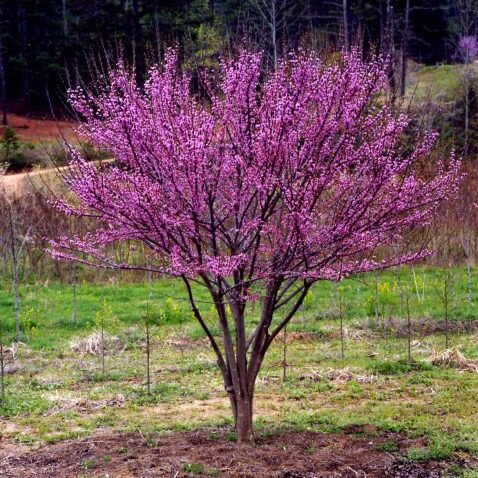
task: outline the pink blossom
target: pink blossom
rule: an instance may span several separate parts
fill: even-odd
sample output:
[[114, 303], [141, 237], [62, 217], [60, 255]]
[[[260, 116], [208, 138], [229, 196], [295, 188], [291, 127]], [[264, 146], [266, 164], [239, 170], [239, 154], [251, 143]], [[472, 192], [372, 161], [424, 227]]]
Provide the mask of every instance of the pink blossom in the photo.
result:
[[[403, 231], [427, 223], [439, 203], [454, 193], [460, 173], [456, 159], [438, 165], [439, 175], [427, 178], [417, 176], [415, 166], [431, 151], [436, 134], [418, 135], [406, 148], [401, 140], [410, 122], [405, 115], [395, 117], [386, 105], [369, 102], [385, 85], [384, 60], [378, 57], [364, 63], [356, 52], [344, 54], [340, 63], [324, 65], [317, 55], [298, 52], [282, 60], [276, 71], [261, 79], [261, 54], [244, 51], [234, 60], [223, 61], [221, 83], [211, 94], [210, 104], [192, 92], [190, 75], [179, 71], [175, 49], [168, 50], [163, 65], [151, 68], [143, 91], [123, 65], [109, 73], [109, 87], [95, 95], [80, 89], [69, 92], [72, 105], [86, 118], [79, 132], [96, 147], [109, 149], [116, 161], [114, 166], [98, 168], [75, 154], [64, 180], [78, 198], [78, 206], [61, 202], [56, 206], [66, 214], [97, 217], [104, 225], [86, 241], [64, 238], [55, 244], [56, 250], [80, 251], [93, 259], [110, 242], [129, 240], [142, 242], [154, 252], [158, 270], [176, 275], [219, 277], [239, 273], [245, 283], [269, 277], [335, 278], [376, 267], [356, 260], [384, 245], [398, 242]], [[408, 254], [392, 260], [394, 265], [411, 259]]]

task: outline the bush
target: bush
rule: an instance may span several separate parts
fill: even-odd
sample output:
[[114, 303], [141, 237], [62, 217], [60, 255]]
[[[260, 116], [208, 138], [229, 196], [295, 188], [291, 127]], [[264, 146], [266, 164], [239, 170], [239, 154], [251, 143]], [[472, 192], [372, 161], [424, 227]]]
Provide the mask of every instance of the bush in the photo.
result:
[[4, 128], [1, 138], [0, 136], [0, 148], [2, 153], [0, 156], [0, 164], [2, 162], [7, 172], [18, 172], [32, 167], [32, 160], [24, 155], [24, 148], [33, 149], [33, 145], [27, 144], [22, 145], [18, 136], [13, 128], [9, 126]]

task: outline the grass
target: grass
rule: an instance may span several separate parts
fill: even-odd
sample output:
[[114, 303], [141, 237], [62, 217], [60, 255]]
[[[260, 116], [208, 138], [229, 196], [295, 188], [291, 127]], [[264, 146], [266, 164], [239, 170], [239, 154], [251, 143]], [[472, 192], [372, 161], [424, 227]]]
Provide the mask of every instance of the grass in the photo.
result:
[[[365, 275], [355, 279], [346, 279], [340, 285], [324, 282], [317, 284], [306, 299], [304, 305], [288, 330], [311, 332], [319, 336], [324, 335], [324, 327], [337, 318], [337, 304], [340, 296], [344, 302], [345, 320], [349, 322], [368, 320], [371, 327], [379, 328], [389, 317], [404, 317], [404, 295], [408, 285], [413, 316], [426, 317], [439, 321], [443, 319], [443, 309], [437, 289], [442, 286], [443, 270], [431, 268], [420, 268], [412, 271], [405, 268], [390, 272], [377, 275]], [[42, 284], [34, 282], [20, 286], [22, 309], [21, 318], [24, 334], [30, 348], [43, 350], [57, 348], [59, 340], [68, 340], [72, 337], [95, 328], [96, 315], [101, 309], [102, 296], [111, 308], [116, 321], [112, 328], [136, 327], [147, 312], [149, 288], [147, 284], [101, 285], [80, 284], [77, 288], [77, 324], [72, 323], [73, 288], [60, 284], [53, 284], [46, 287]], [[162, 311], [162, 324], [166, 326], [176, 326], [176, 330], [187, 329], [189, 338], [198, 339], [205, 337], [201, 327], [193, 321], [181, 281], [163, 280], [154, 283], [152, 287], [154, 301]], [[450, 299], [450, 321], [467, 321], [477, 318], [477, 304], [467, 302], [467, 281], [465, 268], [457, 268], [452, 271], [452, 291]], [[0, 287], [0, 316], [7, 333], [14, 330], [12, 294], [8, 282]], [[215, 317], [210, 298], [204, 290], [196, 287], [196, 292], [202, 311], [208, 318], [213, 330], [217, 335], [220, 331], [215, 325]], [[473, 271], [471, 292], [473, 297], [478, 297], [477, 271]], [[258, 309], [253, 309], [249, 318], [252, 325], [257, 319]], [[400, 287], [403, 291], [400, 300]], [[376, 315], [379, 320], [375, 323]]]
[[[191, 316], [181, 284], [175, 281], [163, 280], [152, 283], [153, 299], [161, 314], [160, 325], [154, 328], [152, 359], [152, 393], [148, 394], [145, 386], [144, 337], [141, 320], [146, 312], [149, 290], [147, 284], [107, 285], [80, 284], [78, 288], [78, 323], [72, 324], [72, 289], [66, 285], [21, 284], [23, 342], [18, 351], [18, 372], [7, 376], [7, 402], [0, 410], [0, 433], [2, 437], [32, 446], [86, 436], [102, 431], [139, 431], [146, 437], [158, 432], [192, 430], [198, 427], [230, 427], [232, 423], [230, 410], [213, 354], [203, 339], [204, 335]], [[335, 434], [360, 426], [368, 433], [398, 433], [414, 438], [423, 438], [423, 445], [409, 448], [403, 458], [415, 461], [448, 459], [458, 451], [478, 458], [478, 437], [476, 407], [478, 374], [430, 366], [429, 359], [433, 349], [444, 349], [444, 337], [441, 331], [429, 334], [422, 329], [412, 350], [413, 362], [407, 363], [406, 337], [396, 332], [405, 322], [399, 291], [409, 289], [413, 319], [428, 317], [431, 323], [443, 320], [443, 308], [436, 292], [441, 283], [443, 271], [429, 267], [412, 270], [405, 269], [347, 280], [340, 284], [320, 283], [312, 290], [288, 332], [301, 333], [289, 344], [287, 380], [282, 382], [282, 342], [278, 340], [267, 356], [257, 384], [256, 401], [256, 430], [265, 435], [283, 430], [313, 430]], [[124, 346], [116, 354], [106, 354], [106, 374], [101, 374], [100, 357], [75, 353], [70, 348], [71, 340], [80, 341], [98, 329], [96, 315], [100, 309], [102, 293], [114, 316], [107, 325], [107, 334], [116, 335]], [[452, 269], [453, 293], [449, 319], [454, 323], [465, 323], [476, 319], [478, 294], [477, 270], [472, 271], [472, 302], [468, 303], [467, 278], [465, 269]], [[451, 345], [461, 345], [466, 357], [478, 359], [476, 334], [460, 329], [450, 337]], [[13, 329], [11, 293], [7, 286], [0, 289], [0, 314], [10, 340]], [[339, 298], [344, 302], [346, 335], [345, 358], [341, 358], [337, 306]], [[207, 294], [198, 290], [200, 305], [210, 324], [216, 323]], [[378, 446], [380, 450], [398, 454], [396, 442], [391, 438]], [[253, 308], [248, 317], [251, 327], [257, 320], [258, 310]], [[334, 372], [347, 370], [347, 379], [334, 378]], [[191, 463], [187, 473], [194, 477], [196, 464]], [[85, 472], [94, 469], [95, 463], [85, 463]]]
[[411, 80], [412, 84], [409, 88], [409, 93], [413, 94], [418, 99], [428, 98], [445, 102], [455, 101], [459, 95], [460, 85], [459, 69], [461, 65], [451, 64], [443, 64], [445, 65], [428, 66], [422, 67], [417, 71], [411, 75]]

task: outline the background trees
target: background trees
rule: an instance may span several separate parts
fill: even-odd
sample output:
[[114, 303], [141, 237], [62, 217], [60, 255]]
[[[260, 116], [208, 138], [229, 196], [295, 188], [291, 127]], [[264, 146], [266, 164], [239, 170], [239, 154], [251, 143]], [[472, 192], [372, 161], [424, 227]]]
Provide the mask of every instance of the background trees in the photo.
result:
[[[206, 63], [212, 54], [225, 50], [245, 37], [251, 38], [267, 50], [271, 63], [286, 46], [292, 47], [301, 42], [304, 37], [315, 38], [317, 43], [343, 45], [361, 38], [366, 46], [371, 44], [388, 51], [393, 46], [397, 56], [397, 86], [406, 74], [406, 58], [422, 62], [433, 62], [449, 60], [455, 51], [452, 40], [454, 28], [461, 23], [462, 9], [455, 8], [455, 0], [353, 0], [332, 2], [323, 0], [303, 0], [291, 2], [284, 0], [164, 0], [160, 2], [153, 0], [91, 0], [19, 0], [15, 2], [0, 0], [0, 41], [3, 45], [3, 59], [6, 83], [1, 93], [8, 92], [11, 106], [18, 111], [35, 111], [50, 110], [45, 90], [49, 90], [55, 105], [60, 106], [67, 84], [78, 85], [80, 75], [89, 78], [91, 63], [86, 59], [94, 52], [113, 52], [122, 44], [125, 56], [135, 59], [140, 77], [144, 73], [145, 63], [156, 56], [158, 45], [178, 41], [181, 46], [183, 59], [195, 68], [198, 62]], [[2, 72], [0, 60], [0, 88]]]

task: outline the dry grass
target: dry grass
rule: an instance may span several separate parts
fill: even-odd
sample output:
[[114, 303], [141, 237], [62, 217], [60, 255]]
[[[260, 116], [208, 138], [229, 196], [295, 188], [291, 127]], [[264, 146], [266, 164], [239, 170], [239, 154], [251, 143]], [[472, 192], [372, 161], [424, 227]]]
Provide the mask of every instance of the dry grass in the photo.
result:
[[470, 372], [478, 373], [478, 361], [466, 358], [460, 351], [460, 346], [456, 346], [439, 353], [434, 349], [430, 360], [433, 366], [450, 367], [455, 368], [459, 370]]
[[119, 337], [107, 335], [104, 335], [104, 344], [100, 333], [93, 333], [84, 339], [78, 340], [75, 339], [70, 342], [70, 349], [74, 352], [82, 356], [86, 355], [101, 356], [104, 348], [109, 353], [120, 353], [124, 351], [126, 347]]
[[307, 373], [300, 376], [300, 380], [304, 380], [316, 382], [321, 381], [327, 380], [333, 382], [346, 382], [354, 380], [361, 383], [372, 383], [376, 377], [372, 374], [373, 375], [359, 375], [353, 371], [352, 371], [350, 367], [344, 367], [346, 368], [338, 369], [330, 368], [324, 372], [313, 370]]

